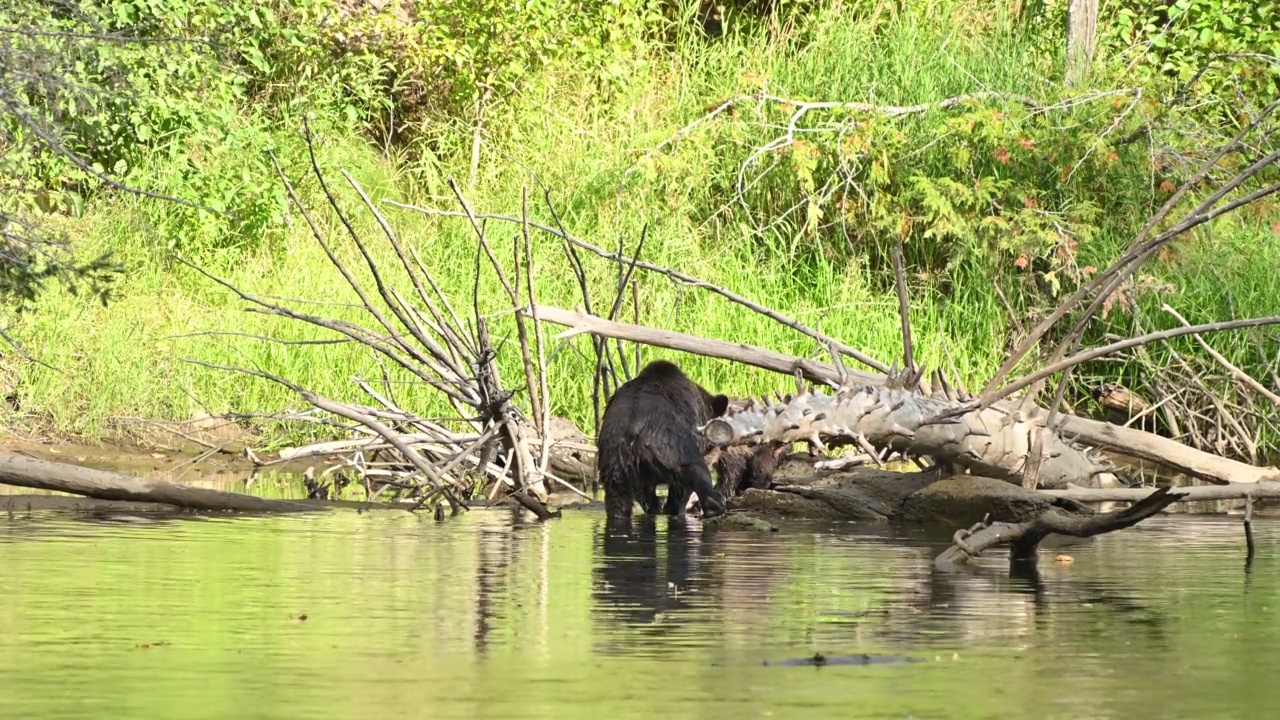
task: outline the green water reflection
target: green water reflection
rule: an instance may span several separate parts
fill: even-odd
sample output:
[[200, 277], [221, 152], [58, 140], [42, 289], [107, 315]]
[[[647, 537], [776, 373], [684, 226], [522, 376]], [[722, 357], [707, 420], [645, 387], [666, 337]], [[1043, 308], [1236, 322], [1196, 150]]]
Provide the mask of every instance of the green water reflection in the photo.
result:
[[[525, 524], [506, 511], [476, 511], [443, 524], [406, 514], [337, 512], [317, 516], [163, 522], [153, 525], [107, 525], [46, 513], [0, 520], [0, 718], [743, 718], [1252, 718], [1269, 716], [1279, 696], [1280, 642], [1277, 524], [1258, 524], [1259, 559], [1246, 577], [1239, 524], [1215, 519], [1169, 518], [1065, 549], [1076, 561], [1064, 567], [1047, 555], [1038, 581], [1008, 578], [997, 559], [953, 577], [930, 570], [937, 543], [914, 531], [852, 525], [792, 526], [777, 534], [672, 529], [661, 519], [628, 538], [605, 538], [599, 513], [578, 511], [546, 525]], [[876, 666], [766, 667], [761, 663], [815, 653], [910, 654], [927, 662]]]

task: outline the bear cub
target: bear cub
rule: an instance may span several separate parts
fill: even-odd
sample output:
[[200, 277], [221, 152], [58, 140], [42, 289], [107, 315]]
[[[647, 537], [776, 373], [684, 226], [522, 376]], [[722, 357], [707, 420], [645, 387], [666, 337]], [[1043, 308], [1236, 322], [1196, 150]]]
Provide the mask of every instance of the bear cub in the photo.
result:
[[754, 446], [737, 445], [724, 448], [717, 448], [708, 454], [708, 462], [720, 474], [716, 489], [722, 497], [728, 499], [742, 494], [749, 489], [769, 489], [772, 484], [775, 471], [782, 460], [790, 455], [789, 448], [782, 444], [773, 443]]
[[634, 502], [639, 502], [647, 515], [660, 513], [656, 489], [660, 483], [668, 486], [668, 499], [661, 511], [683, 519], [691, 495], [696, 492], [705, 517], [724, 514], [724, 501], [713, 485], [712, 476], [704, 457], [709, 447], [696, 428], [725, 412], [729, 401], [725, 395], [713, 395], [687, 377], [676, 364], [661, 359], [648, 364], [633, 378], [620, 386], [606, 404], [597, 440], [597, 470], [604, 489], [606, 510], [609, 524], [630, 522]]

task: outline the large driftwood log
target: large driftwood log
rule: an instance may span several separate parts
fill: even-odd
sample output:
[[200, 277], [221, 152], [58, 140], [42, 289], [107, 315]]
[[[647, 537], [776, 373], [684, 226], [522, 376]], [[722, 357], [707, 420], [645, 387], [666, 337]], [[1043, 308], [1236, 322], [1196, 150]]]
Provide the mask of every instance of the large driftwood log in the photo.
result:
[[313, 511], [324, 509], [304, 504], [173, 484], [28, 457], [17, 454], [0, 454], [0, 483], [30, 488], [71, 493], [104, 500], [150, 502], [203, 510], [280, 513]]
[[[1091, 502], [1139, 502], [1149, 497], [1157, 488], [1092, 489], [1073, 486], [1059, 490], [1029, 490], [1002, 480], [975, 475], [949, 475], [936, 468], [911, 473], [870, 467], [830, 469], [825, 463], [799, 454], [789, 456], [778, 467], [769, 490], [751, 489], [727, 502], [732, 511], [776, 520], [798, 518], [843, 521], [880, 520], [914, 522], [948, 526], [968, 526], [988, 516], [991, 521], [1018, 523], [1030, 521], [1052, 507], [1086, 515], [1094, 512]], [[1204, 502], [1280, 498], [1280, 483], [1176, 487], [1171, 502]]]
[[887, 385], [829, 395], [806, 393], [779, 404], [753, 406], [709, 421], [703, 429], [708, 440], [718, 446], [779, 442], [790, 443], [804, 440], [821, 445], [823, 440], [857, 444], [869, 452], [878, 453], [882, 447], [915, 456], [925, 455], [968, 468], [975, 474], [1016, 482], [1022, 480], [1037, 434], [1041, 434], [1042, 456], [1038, 473], [1039, 485], [1050, 488], [1065, 487], [1068, 483], [1099, 488], [1119, 484], [1108, 460], [1070, 445], [1035, 421], [1024, 420], [999, 410], [977, 411], [945, 423], [925, 424], [928, 419], [960, 403], [939, 396], [927, 397], [911, 389], [919, 377], [907, 372], [891, 379]]
[[846, 471], [816, 472], [809, 462], [795, 457], [779, 468], [779, 483], [771, 490], [752, 489], [729, 501], [730, 515], [706, 521], [711, 524], [744, 525], [744, 518], [767, 526], [781, 517], [845, 521], [893, 521], [968, 528], [953, 535], [954, 545], [936, 559], [939, 569], [953, 569], [995, 546], [1011, 544], [1011, 561], [1034, 561], [1038, 544], [1051, 534], [1085, 537], [1123, 529], [1159, 513], [1174, 502], [1190, 499], [1188, 489], [1130, 490], [1143, 495], [1132, 507], [1105, 515], [1072, 498], [1054, 497], [1052, 492], [1034, 491], [1001, 480], [974, 475], [944, 475], [935, 470], [905, 473], [861, 467]]
[[[574, 311], [540, 305], [537, 312], [542, 320], [573, 328], [560, 337], [585, 332], [733, 361], [788, 375], [799, 372], [809, 381], [837, 388], [843, 383], [863, 387], [882, 387], [888, 381], [885, 375], [846, 369], [810, 359], [801, 359], [755, 346], [710, 339], [610, 320]], [[1203, 452], [1170, 439], [1139, 430], [1080, 417], [1058, 415], [1059, 433], [1079, 444], [1121, 452], [1130, 457], [1150, 461], [1202, 480], [1219, 484], [1280, 481], [1280, 468], [1255, 466]], [[1033, 423], [1043, 423], [1049, 414], [1047, 410], [1028, 404], [1020, 414], [1020, 400], [1001, 400], [989, 409], [1004, 412], [1006, 417], [1018, 417], [1024, 431]]]
[[1001, 480], [974, 475], [946, 475], [935, 469], [916, 472], [903, 472], [867, 467], [828, 471], [815, 470], [813, 461], [797, 455], [779, 465], [772, 490], [752, 489], [728, 501], [731, 510], [772, 519], [803, 518], [845, 521], [903, 521], [945, 526], [969, 526], [985, 517], [1004, 522], [1024, 522], [1052, 507], [1061, 507], [1073, 512], [1091, 514], [1093, 510], [1080, 502], [1052, 497], [1043, 492], [1029, 490]]

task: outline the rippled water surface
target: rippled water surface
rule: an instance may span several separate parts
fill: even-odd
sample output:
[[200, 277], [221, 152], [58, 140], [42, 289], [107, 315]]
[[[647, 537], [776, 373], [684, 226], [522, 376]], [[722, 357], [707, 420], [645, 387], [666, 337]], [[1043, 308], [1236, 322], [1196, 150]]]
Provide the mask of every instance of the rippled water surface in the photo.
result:
[[[50, 513], [0, 517], [0, 718], [665, 718], [1256, 718], [1272, 716], [1280, 696], [1279, 523], [1257, 521], [1258, 557], [1247, 574], [1239, 522], [1225, 519], [1161, 518], [1121, 533], [1044, 550], [1039, 579], [1012, 579], [998, 557], [971, 571], [944, 576], [931, 570], [940, 542], [913, 529], [855, 525], [789, 525], [778, 533], [670, 528], [664, 519], [638, 526], [632, 537], [604, 538], [602, 514], [577, 510], [543, 526], [525, 522], [502, 510], [477, 511], [442, 523], [406, 514], [334, 512], [316, 516], [165, 521], [150, 525], [101, 523]], [[860, 654], [911, 655], [925, 662], [817, 667], [764, 665], [819, 652], [831, 657]], [[1074, 563], [1054, 563], [1055, 553], [1070, 554]]]

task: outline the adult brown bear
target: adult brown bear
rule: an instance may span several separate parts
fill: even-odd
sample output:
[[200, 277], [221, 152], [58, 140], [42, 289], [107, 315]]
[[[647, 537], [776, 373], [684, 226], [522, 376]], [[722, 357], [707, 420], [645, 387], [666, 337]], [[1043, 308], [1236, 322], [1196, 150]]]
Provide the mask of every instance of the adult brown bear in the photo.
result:
[[605, 492], [605, 502], [609, 525], [630, 523], [633, 503], [638, 501], [646, 514], [655, 515], [660, 511], [656, 491], [658, 484], [668, 485], [668, 499], [663, 512], [683, 519], [690, 495], [696, 493], [706, 517], [725, 513], [724, 500], [715, 489], [703, 454], [709, 449], [696, 427], [724, 413], [729, 403], [725, 395], [713, 395], [691, 380], [672, 362], [660, 360], [649, 363], [633, 378], [620, 386], [607, 403], [597, 439], [597, 471]]

